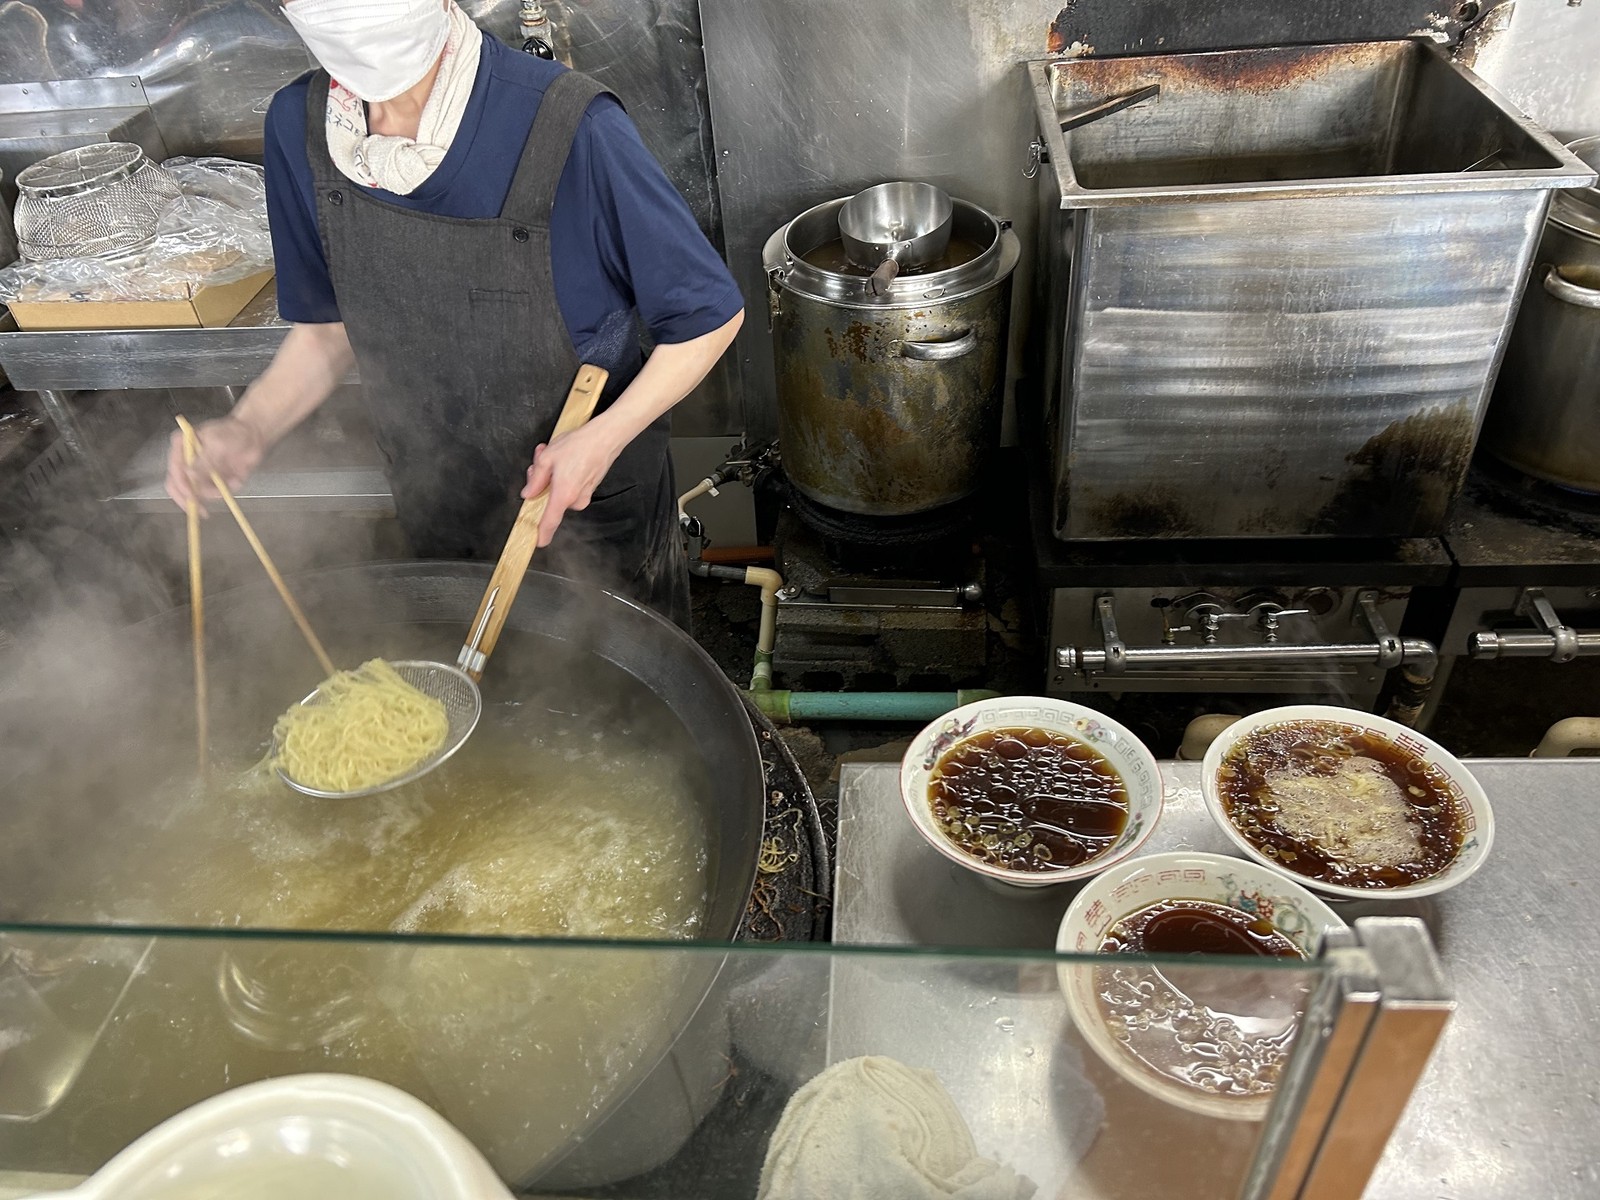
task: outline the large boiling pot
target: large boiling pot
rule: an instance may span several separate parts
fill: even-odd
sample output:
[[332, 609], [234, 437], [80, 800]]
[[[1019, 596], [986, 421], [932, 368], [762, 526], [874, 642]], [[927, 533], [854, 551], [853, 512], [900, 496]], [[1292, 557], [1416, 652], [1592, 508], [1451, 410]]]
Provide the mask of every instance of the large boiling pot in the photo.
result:
[[839, 214], [848, 197], [813, 207], [774, 233], [763, 249], [776, 368], [780, 447], [784, 471], [793, 485], [815, 502], [845, 512], [870, 516], [901, 516], [924, 512], [961, 500], [975, 490], [988, 455], [999, 443], [1013, 271], [1021, 250], [1010, 226], [972, 203], [955, 199], [950, 248], [942, 259], [921, 272], [900, 274], [880, 295], [873, 292], [869, 272], [851, 264], [840, 239]]
[[[193, 725], [188, 610], [179, 608], [112, 636], [87, 641], [68, 619], [44, 632], [32, 660], [0, 682], [0, 736], [7, 748], [0, 776], [0, 923], [40, 921], [35, 905], [64, 863], [127, 859], [106, 828], [127, 828], [126, 815], [158, 828], [174, 776], [193, 769]], [[372, 938], [289, 935], [281, 943], [217, 933], [210, 938], [154, 933], [151, 949], [100, 1042], [61, 1074], [74, 1081], [54, 1110], [23, 1128], [0, 1120], [0, 1157], [23, 1163], [33, 1151], [77, 1156], [50, 1168], [88, 1171], [158, 1121], [218, 1089], [200, 1046], [240, 1028], [237, 1006], [217, 980], [299, 955], [325, 979], [332, 970], [380, 970], [423, 961], [440, 991], [408, 998], [443, 1033], [474, 1017], [453, 978], [480, 989], [528, 978], [548, 965], [572, 979], [575, 947]], [[534, 570], [520, 590], [484, 688], [489, 720], [517, 729], [551, 719], [533, 696], [561, 695], [563, 709], [604, 704], [586, 678], [618, 668], [681, 723], [681, 749], [705, 783], [697, 798], [708, 840], [706, 938], [730, 939], [747, 907], [762, 835], [763, 773], [756, 739], [738, 692], [704, 651], [670, 622], [615, 596]], [[490, 1083], [484, 1064], [437, 1057], [425, 1073], [430, 1103], [483, 1147], [474, 1123], [486, 1120], [497, 1129], [489, 1157], [513, 1185], [596, 1186], [652, 1168], [676, 1151], [713, 1103], [726, 1072], [726, 1019], [712, 995], [723, 960], [718, 952], [610, 949], [604, 969], [635, 979], [640, 971], [661, 985], [638, 1029], [594, 1031], [619, 1046], [594, 1094], [561, 1116], [558, 1135], [517, 1133], [550, 1081], [500, 1071]], [[325, 570], [295, 579], [296, 595], [338, 662], [382, 652], [449, 654], [474, 613], [491, 570], [487, 564], [393, 563]], [[214, 747], [219, 757], [249, 762], [286, 698], [304, 695], [320, 673], [272, 590], [263, 584], [207, 598]], [[351, 1069], [319, 1045], [258, 1048], [233, 1038], [230, 1084], [284, 1071]], [[85, 895], [42, 919], [97, 928], [129, 923], [116, 897]], [[140, 1063], [139, 1101], [107, 1105], [107, 1073], [118, 1057]], [[564, 997], [547, 994], [496, 1018], [537, 1038], [542, 1020]], [[81, 936], [63, 936], [63, 958], [98, 954], [108, 939]], [[627, 737], [633, 708], [619, 711], [604, 736]], [[256, 1023], [269, 1026], [272, 1013], [260, 996], [247, 997]]]
[[[1570, 488], [1600, 492], [1600, 186], [1555, 192], [1524, 299], [1500, 372], [1481, 441], [1486, 449], [1525, 473]], [[1600, 136], [1573, 141], [1568, 148], [1590, 166], [1600, 170]]]

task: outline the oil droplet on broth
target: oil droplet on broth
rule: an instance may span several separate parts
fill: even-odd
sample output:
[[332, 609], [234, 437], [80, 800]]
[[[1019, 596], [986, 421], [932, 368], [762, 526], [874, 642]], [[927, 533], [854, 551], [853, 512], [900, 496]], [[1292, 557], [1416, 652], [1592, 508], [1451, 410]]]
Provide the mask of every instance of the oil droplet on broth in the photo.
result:
[[1039, 871], [1080, 864], [1108, 850], [1125, 828], [1129, 808], [1125, 784], [1111, 763], [1085, 742], [1061, 733], [1035, 728], [1001, 728], [970, 736], [946, 751], [930, 774], [929, 801], [935, 823], [952, 843], [974, 858], [1012, 870]]
[[1298, 875], [1354, 888], [1391, 888], [1433, 877], [1451, 865], [1463, 844], [1465, 821], [1443, 772], [1380, 734], [1337, 721], [1305, 720], [1284, 722], [1252, 730], [1229, 749], [1218, 769], [1217, 786], [1224, 809], [1245, 838], [1263, 854]]
[[[1310, 985], [1293, 973], [1227, 968], [1196, 958], [1194, 965], [1178, 964], [1157, 968], [1131, 964], [1096, 969], [1096, 1000], [1111, 1034], [1145, 1070], [1216, 1097], [1247, 1098], [1271, 1093], [1288, 1058]], [[1218, 955], [1289, 959], [1304, 958], [1297, 945], [1262, 918], [1222, 904], [1186, 899], [1170, 899], [1151, 904], [1111, 925], [1099, 950], [1109, 954]]]

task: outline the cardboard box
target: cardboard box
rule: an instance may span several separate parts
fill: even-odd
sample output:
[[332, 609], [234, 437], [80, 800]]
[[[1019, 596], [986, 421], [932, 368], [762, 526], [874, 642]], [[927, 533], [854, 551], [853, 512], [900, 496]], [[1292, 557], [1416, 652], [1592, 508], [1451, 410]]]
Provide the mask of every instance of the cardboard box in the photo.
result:
[[27, 331], [74, 331], [85, 330], [219, 327], [228, 325], [272, 280], [274, 272], [269, 268], [232, 283], [192, 288], [189, 298], [160, 301], [74, 301], [18, 302], [9, 307], [19, 329]]

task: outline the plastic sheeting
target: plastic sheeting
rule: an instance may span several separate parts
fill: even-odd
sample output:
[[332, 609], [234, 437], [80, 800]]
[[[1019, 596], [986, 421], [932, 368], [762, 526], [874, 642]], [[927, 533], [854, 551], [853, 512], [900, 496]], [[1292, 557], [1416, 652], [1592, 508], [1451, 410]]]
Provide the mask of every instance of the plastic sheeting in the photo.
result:
[[155, 301], [187, 299], [198, 287], [228, 284], [272, 266], [272, 252], [266, 212], [264, 173], [261, 167], [223, 158], [173, 158], [161, 165], [181, 192], [161, 215], [153, 241], [135, 251], [117, 256], [66, 258], [16, 264], [0, 271], [0, 302], [105, 301]]

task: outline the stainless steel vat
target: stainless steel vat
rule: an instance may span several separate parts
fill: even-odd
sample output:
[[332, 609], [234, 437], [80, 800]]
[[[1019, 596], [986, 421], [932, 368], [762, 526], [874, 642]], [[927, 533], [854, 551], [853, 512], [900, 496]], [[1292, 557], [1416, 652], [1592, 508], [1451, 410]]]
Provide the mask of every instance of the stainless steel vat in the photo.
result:
[[[1562, 192], [1553, 203], [1501, 372], [1483, 435], [1485, 449], [1530, 475], [1567, 487], [1600, 493], [1600, 187]], [[1600, 167], [1600, 136], [1573, 141], [1569, 148], [1592, 166]]]
[[[1594, 172], [1461, 67], [1419, 40], [1029, 63], [1040, 131], [1043, 270], [1049, 323], [1045, 364], [1055, 462], [1054, 530], [1066, 540], [1173, 537], [1422, 536], [1437, 534], [1462, 483], [1551, 190], [1593, 183]], [[1161, 84], [1159, 97], [1064, 134], [1060, 123], [1081, 108], [1153, 83]]]
[[835, 510], [871, 516], [897, 516], [924, 512], [961, 499], [974, 491], [987, 453], [999, 443], [1012, 276], [1020, 255], [1019, 241], [1006, 223], [973, 204], [955, 199], [950, 250], [927, 271], [900, 275], [881, 296], [872, 294], [867, 272], [849, 265], [840, 242], [837, 199], [808, 210], [771, 235], [764, 250], [777, 385], [780, 445], [785, 473], [806, 496]]

